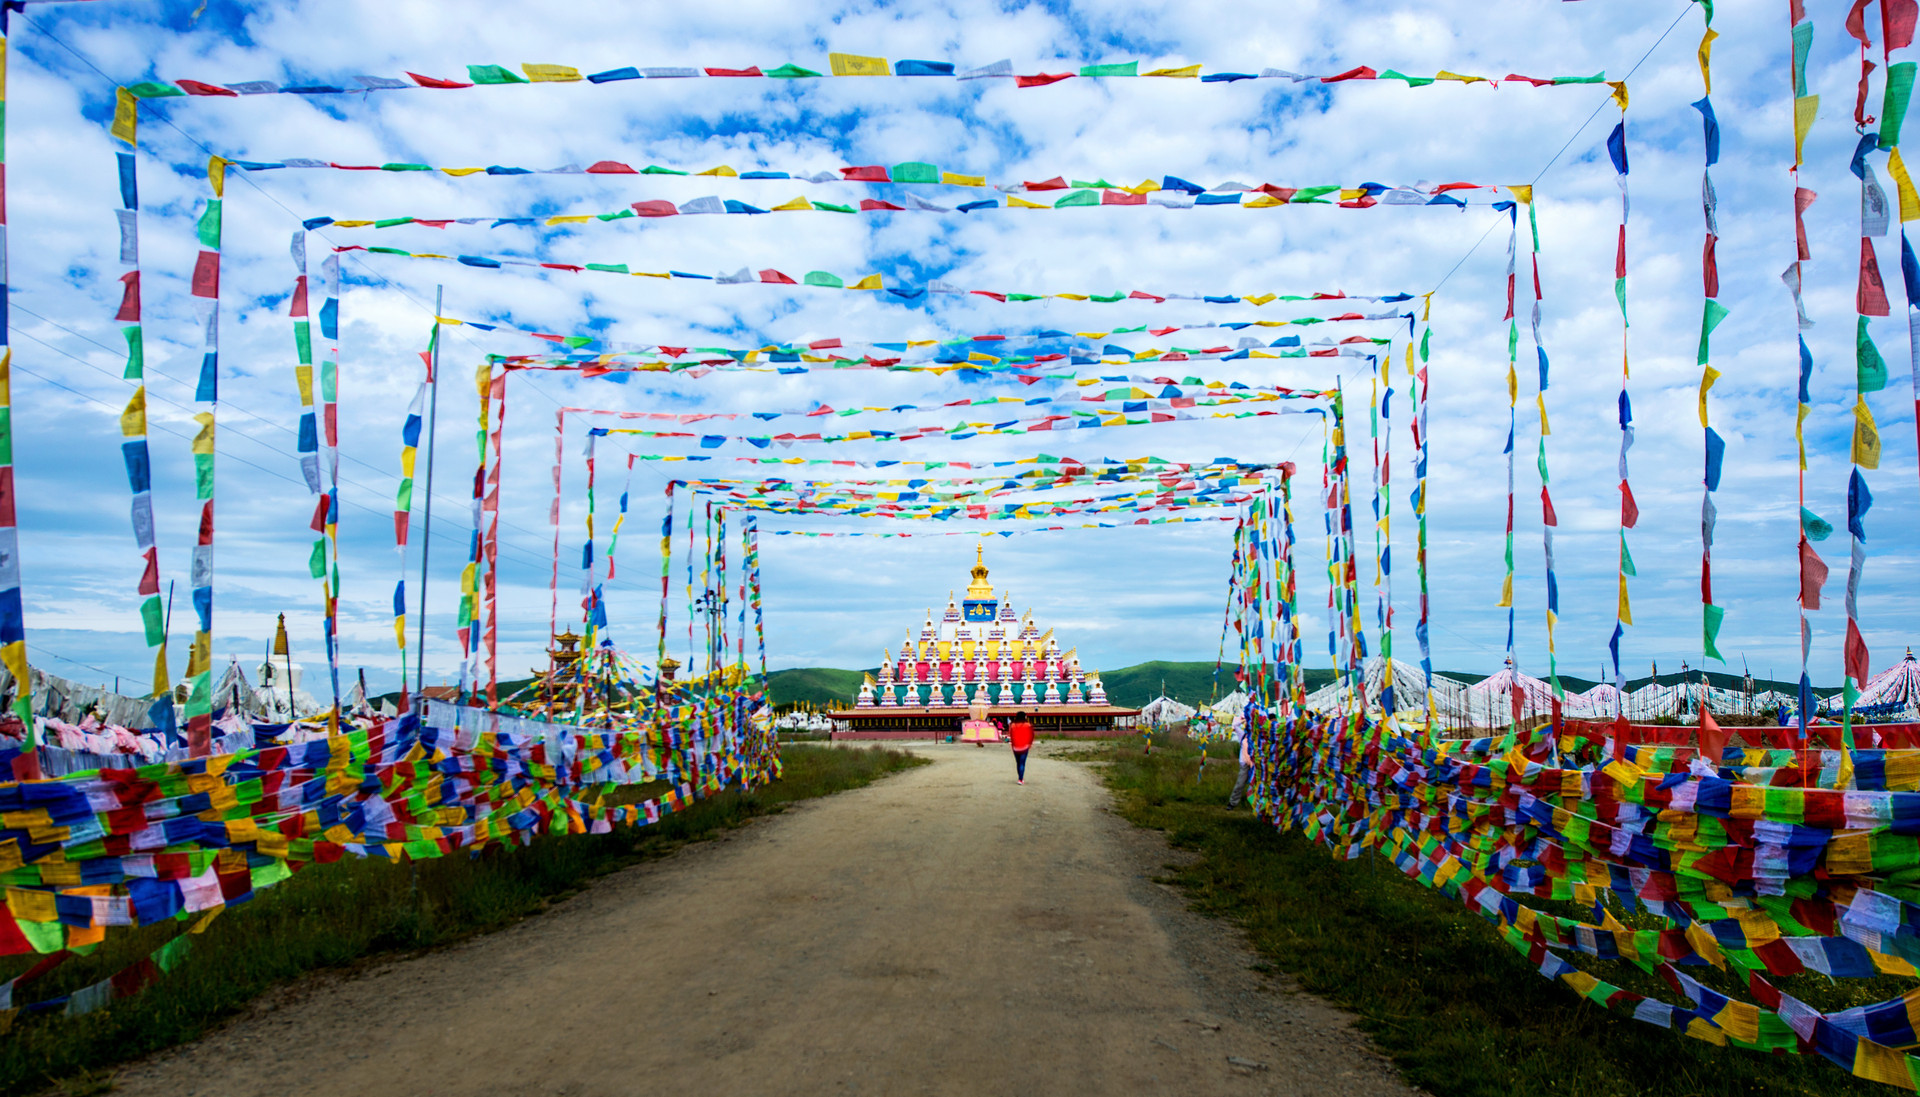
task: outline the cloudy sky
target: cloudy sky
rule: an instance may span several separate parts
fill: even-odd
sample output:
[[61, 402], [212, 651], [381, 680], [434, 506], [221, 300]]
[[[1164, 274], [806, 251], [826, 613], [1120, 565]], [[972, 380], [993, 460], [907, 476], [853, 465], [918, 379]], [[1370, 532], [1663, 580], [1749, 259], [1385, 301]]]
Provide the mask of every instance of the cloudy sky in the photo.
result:
[[[463, 77], [467, 65], [826, 67], [828, 51], [1060, 72], [1098, 62], [1329, 74], [1351, 69], [1631, 77], [1630, 341], [1636, 414], [1636, 621], [1623, 650], [1629, 672], [1701, 661], [1698, 595], [1701, 435], [1695, 412], [1701, 247], [1700, 8], [1677, 0], [1487, 5], [1143, 3], [598, 5], [338, 1], [102, 3], [35, 5], [12, 23], [8, 117], [16, 446], [30, 652], [37, 665], [86, 680], [147, 675], [115, 420], [131, 389], [121, 378], [115, 142], [106, 133], [115, 86], [153, 79], [352, 86], [355, 75]], [[700, 79], [149, 101], [141, 122], [142, 257], [163, 579], [179, 581], [175, 674], [183, 665], [193, 501], [187, 440], [200, 344], [186, 283], [206, 158], [549, 168], [600, 161], [807, 172], [917, 160], [995, 180], [1162, 178], [1284, 186], [1536, 182], [1541, 238], [1563, 671], [1593, 676], [1612, 630], [1620, 325], [1611, 290], [1619, 191], [1602, 142], [1618, 117], [1603, 86], [1078, 79], [1020, 90], [1010, 81]], [[350, 244], [712, 273], [769, 267], [1023, 292], [1428, 293], [1433, 296], [1431, 536], [1435, 666], [1489, 672], [1501, 662], [1506, 218], [1480, 200], [1456, 207], [1145, 209], [685, 217], [539, 227], [320, 229], [308, 252]], [[873, 294], [463, 267], [354, 252], [348, 259], [342, 342], [344, 666], [393, 683], [391, 506], [404, 408], [417, 383], [437, 285], [448, 315], [639, 344], [748, 345], [829, 338], [877, 341], [1326, 315], [1321, 307], [941, 299], [901, 305]], [[319, 585], [305, 576], [311, 506], [295, 456], [289, 241], [304, 219], [518, 217], [607, 212], [642, 199], [736, 198], [765, 208], [799, 195], [849, 205], [909, 188], [702, 178], [280, 171], [231, 176], [225, 215], [216, 656], [256, 660], [283, 611], [306, 664], [320, 663]], [[1715, 336], [1714, 422], [1729, 443], [1715, 566], [1725, 653], [1786, 677], [1795, 670], [1794, 311], [1778, 275], [1794, 256], [1787, 6], [1722, 0], [1715, 19], [1721, 300], [1732, 312]], [[1230, 524], [1013, 536], [989, 545], [993, 578], [1095, 667], [1212, 656], [1219, 640]], [[943, 400], [1032, 388], [904, 375], [719, 375], [627, 384], [523, 373], [511, 381], [503, 512], [501, 674], [536, 660], [547, 626], [553, 531], [547, 522], [556, 409], [743, 411]], [[967, 577], [972, 538], [766, 538], [763, 549], [769, 650], [774, 666], [866, 666]], [[1843, 527], [1857, 227], [1849, 117], [1857, 55], [1833, 4], [1818, 8], [1809, 79], [1826, 104], [1808, 144], [1814, 373], [1809, 506]], [[1910, 639], [1917, 478], [1895, 243], [1882, 246], [1897, 315], [1873, 326], [1894, 378], [1872, 402], [1887, 446], [1874, 486], [1861, 619], [1878, 670]], [[1292, 416], [1100, 431], [1038, 446], [1018, 438], [790, 448], [780, 456], [982, 461], [1031, 454], [1294, 460], [1318, 483], [1319, 420]], [[427, 648], [429, 681], [453, 673], [455, 580], [465, 548], [475, 398], [466, 379], [485, 353], [526, 353], [527, 337], [461, 328], [445, 340]], [[642, 465], [610, 603], [616, 640], [650, 650], [662, 472]], [[1520, 662], [1546, 669], [1532, 370], [1522, 368], [1517, 554]], [[1402, 657], [1415, 650], [1406, 384], [1394, 394], [1396, 600]], [[1367, 366], [1347, 358], [1205, 363], [1207, 379], [1343, 386], [1363, 404]], [[1836, 574], [1815, 624], [1815, 682], [1839, 680], [1844, 543], [1822, 546]], [[578, 426], [566, 438], [562, 618], [586, 515]], [[1300, 498], [1303, 605], [1321, 605], [1319, 516]], [[759, 455], [750, 447], [605, 439], [603, 469], [633, 452]], [[858, 424], [896, 428], [949, 419], [923, 412]], [[845, 529], [847, 525], [776, 517], [768, 528]], [[1398, 333], [1377, 323], [1341, 325], [1335, 335]], [[1324, 634], [1309, 630], [1309, 664], [1326, 662]]]

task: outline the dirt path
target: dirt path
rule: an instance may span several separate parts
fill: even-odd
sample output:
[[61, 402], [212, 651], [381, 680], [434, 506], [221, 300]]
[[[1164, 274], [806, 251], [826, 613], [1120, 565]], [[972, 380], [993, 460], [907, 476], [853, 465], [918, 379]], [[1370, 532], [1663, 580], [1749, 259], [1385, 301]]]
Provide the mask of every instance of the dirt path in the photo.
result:
[[645, 1092], [775, 1094], [1404, 1094], [1412, 1092], [1332, 1008], [1247, 969], [1254, 959], [1229, 928], [1187, 912], [1171, 889], [1151, 880], [1175, 854], [1106, 811], [1107, 795], [1088, 766], [1046, 757], [1043, 743], [1019, 787], [1005, 748], [919, 747], [935, 764], [795, 809], [716, 841], [611, 876], [546, 914], [468, 944], [347, 978], [304, 983], [196, 1044], [127, 1068], [115, 1093], [130, 1095], [627, 1095]]

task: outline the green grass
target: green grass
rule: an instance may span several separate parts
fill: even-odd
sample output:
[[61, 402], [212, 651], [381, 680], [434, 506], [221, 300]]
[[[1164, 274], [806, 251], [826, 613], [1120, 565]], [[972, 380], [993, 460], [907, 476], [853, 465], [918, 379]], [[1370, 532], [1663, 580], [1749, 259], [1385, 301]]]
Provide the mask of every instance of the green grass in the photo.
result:
[[[925, 761], [903, 752], [790, 745], [782, 748], [784, 778], [747, 794], [731, 789], [652, 825], [596, 836], [547, 836], [523, 847], [493, 847], [474, 857], [459, 855], [410, 865], [358, 859], [311, 868], [216, 919], [192, 944], [186, 960], [139, 996], [71, 1021], [56, 1014], [23, 1018], [0, 1043], [0, 1095], [32, 1093], [60, 1080], [82, 1089], [112, 1064], [195, 1038], [263, 992], [309, 972], [438, 947], [515, 922], [584, 887], [593, 879], [784, 808], [789, 803], [858, 787]], [[170, 924], [115, 934], [92, 956], [79, 958], [18, 991], [17, 1002], [41, 1001], [89, 984], [129, 964], [181, 930]], [[33, 958], [11, 957], [0, 963], [0, 979], [12, 978], [31, 964]]]
[[[1410, 1082], [1442, 1097], [1505, 1097], [1512, 1094], [1573, 1094], [1597, 1097], [1731, 1097], [1735, 1095], [1886, 1094], [1888, 1088], [1864, 1082], [1813, 1056], [1774, 1057], [1702, 1043], [1587, 1004], [1562, 984], [1545, 982], [1478, 914], [1404, 877], [1383, 859], [1337, 860], [1325, 847], [1224, 806], [1235, 774], [1231, 747], [1219, 748], [1197, 782], [1197, 751], [1191, 744], [1163, 747], [1157, 739], [1153, 755], [1143, 757], [1137, 742], [1111, 745], [1080, 756], [1099, 761], [1122, 814], [1137, 825], [1163, 830], [1174, 845], [1203, 855], [1167, 878], [1185, 889], [1195, 909], [1240, 923], [1267, 963], [1294, 976], [1303, 988], [1357, 1013], [1360, 1025]], [[1782, 986], [1820, 1008], [1898, 994], [1901, 986], [1815, 987], [1821, 976], [1797, 976]], [[1612, 982], [1646, 992], [1653, 983], [1634, 984], [1616, 970], [1604, 973]]]

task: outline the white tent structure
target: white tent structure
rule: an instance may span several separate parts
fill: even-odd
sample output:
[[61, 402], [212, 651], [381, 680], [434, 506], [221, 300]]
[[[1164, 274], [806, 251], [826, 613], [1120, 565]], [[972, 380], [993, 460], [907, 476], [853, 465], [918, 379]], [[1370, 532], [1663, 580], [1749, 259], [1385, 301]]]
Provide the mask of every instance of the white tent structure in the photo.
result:
[[[1423, 713], [1427, 705], [1428, 679], [1416, 661], [1396, 660], [1393, 664], [1393, 696], [1396, 713]], [[1442, 719], [1462, 719], [1466, 711], [1464, 695], [1467, 688], [1464, 684], [1436, 674], [1432, 680], [1436, 715]], [[1322, 714], [1351, 711], [1350, 687], [1337, 680], [1308, 694], [1305, 700], [1308, 710]], [[1363, 687], [1368, 711], [1381, 712], [1384, 691], [1387, 681], [1386, 660], [1379, 656], [1370, 656], [1362, 663]]]
[[1626, 696], [1614, 684], [1603, 682], [1577, 694], [1569, 695], [1564, 711], [1567, 716], [1578, 719], [1597, 720], [1611, 720], [1624, 709]]
[[1241, 716], [1248, 700], [1247, 694], [1241, 690], [1236, 690], [1230, 694], [1209, 706], [1216, 719], [1224, 720], [1230, 722]]
[[1651, 682], [1646, 685], [1631, 691], [1626, 695], [1628, 716], [1630, 721], [1641, 722], [1678, 715], [1682, 707], [1681, 687], [1675, 686], [1664, 686]]
[[1910, 712], [1920, 707], [1920, 664], [1909, 649], [1903, 660], [1868, 680], [1855, 703], [1857, 707], [1892, 704], [1901, 704]]
[[1158, 726], [1186, 721], [1194, 714], [1195, 709], [1162, 695], [1142, 707], [1136, 722]]
[[1505, 727], [1512, 719], [1514, 689], [1521, 690], [1521, 717], [1545, 716], [1551, 712], [1553, 698], [1551, 686], [1546, 681], [1519, 671], [1509, 664], [1500, 671], [1464, 690], [1465, 715], [1471, 726], [1485, 728]]

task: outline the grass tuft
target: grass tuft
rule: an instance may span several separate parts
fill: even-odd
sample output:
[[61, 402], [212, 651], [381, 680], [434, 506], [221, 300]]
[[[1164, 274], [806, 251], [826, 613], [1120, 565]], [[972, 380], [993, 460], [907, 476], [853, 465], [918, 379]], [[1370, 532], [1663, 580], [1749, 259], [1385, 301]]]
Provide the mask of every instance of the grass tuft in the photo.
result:
[[1296, 833], [1281, 834], [1247, 810], [1224, 807], [1236, 772], [1232, 745], [1215, 747], [1202, 773], [1194, 745], [1156, 742], [1153, 755], [1143, 756], [1137, 743], [1114, 744], [1095, 754], [1122, 815], [1137, 825], [1162, 830], [1173, 845], [1202, 854], [1192, 865], [1172, 869], [1168, 881], [1184, 888], [1195, 909], [1241, 924], [1266, 963], [1293, 976], [1304, 989], [1348, 1009], [1411, 1083], [1442, 1097], [1561, 1094], [1585, 1097], [1733, 1097], [1737, 1095], [1886, 1094], [1887, 1088], [1856, 1079], [1815, 1056], [1775, 1056], [1717, 1048], [1610, 1013], [1541, 978], [1481, 917], [1402, 875], [1383, 859], [1342, 860]]
[[[516, 922], [585, 887], [591, 880], [785, 808], [790, 803], [855, 788], [926, 761], [901, 751], [789, 745], [782, 748], [783, 779], [749, 793], [730, 789], [650, 826], [594, 836], [545, 836], [525, 846], [502, 847], [415, 863], [357, 860], [314, 866], [218, 918], [195, 940], [185, 961], [140, 995], [84, 1017], [24, 1016], [0, 1043], [0, 1096], [34, 1093], [54, 1084], [74, 1095], [109, 1091], [113, 1064], [194, 1039], [262, 993], [312, 971], [356, 965], [450, 944]], [[18, 991], [20, 1001], [41, 1001], [99, 980], [143, 956], [180, 931], [171, 924], [128, 931]], [[35, 957], [10, 957], [0, 962], [0, 981], [27, 969]]]

